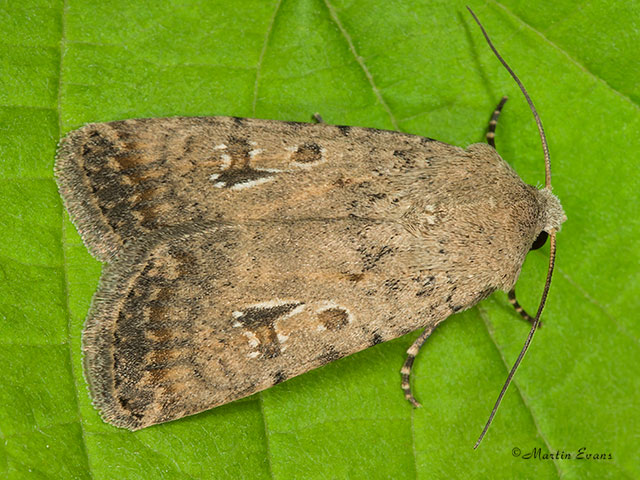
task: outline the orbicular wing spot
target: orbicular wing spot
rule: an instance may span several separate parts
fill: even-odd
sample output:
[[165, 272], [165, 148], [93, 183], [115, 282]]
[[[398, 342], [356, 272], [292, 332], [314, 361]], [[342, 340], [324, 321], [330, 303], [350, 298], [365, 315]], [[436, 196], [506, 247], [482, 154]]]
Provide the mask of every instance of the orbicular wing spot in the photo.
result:
[[306, 142], [302, 144], [294, 147], [287, 148], [292, 153], [290, 158], [294, 165], [305, 167], [317, 164], [324, 160], [325, 150], [321, 146], [314, 142]]

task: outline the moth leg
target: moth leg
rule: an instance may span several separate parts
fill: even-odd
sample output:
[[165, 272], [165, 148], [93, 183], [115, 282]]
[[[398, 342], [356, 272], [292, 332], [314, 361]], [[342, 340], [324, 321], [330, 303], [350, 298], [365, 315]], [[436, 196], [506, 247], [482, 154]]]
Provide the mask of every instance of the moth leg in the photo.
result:
[[504, 95], [495, 109], [489, 122], [488, 130], [486, 135], [487, 141], [489, 145], [495, 148], [495, 132], [499, 116], [504, 105], [509, 98]]
[[[516, 299], [516, 295], [515, 288], [512, 288], [508, 293], [508, 297], [509, 301], [519, 315], [525, 320], [531, 323], [534, 323], [535, 318], [528, 314], [522, 307]], [[540, 321], [539, 326], [543, 325]]]
[[405, 398], [415, 407], [420, 407], [421, 405], [414, 397], [412, 394], [410, 384], [410, 374], [414, 361], [420, 350], [437, 325], [436, 325], [426, 327], [422, 333], [407, 350], [407, 356], [405, 361], [401, 370], [402, 381], [401, 385]]
[[316, 112], [316, 113], [313, 114], [312, 117], [317, 123], [323, 124], [325, 123], [323, 119], [320, 114]]

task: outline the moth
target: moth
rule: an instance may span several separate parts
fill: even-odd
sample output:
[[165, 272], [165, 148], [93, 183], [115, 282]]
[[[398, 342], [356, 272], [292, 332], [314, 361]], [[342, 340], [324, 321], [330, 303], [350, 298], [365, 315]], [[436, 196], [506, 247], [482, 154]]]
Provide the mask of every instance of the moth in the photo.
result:
[[[69, 133], [60, 143], [55, 168], [60, 195], [89, 252], [105, 264], [83, 331], [84, 372], [94, 403], [105, 421], [119, 427], [136, 430], [196, 413], [242, 398], [342, 357], [421, 328], [426, 329], [408, 351], [401, 384], [408, 400], [417, 405], [408, 385], [413, 358], [434, 328], [451, 314], [470, 308], [496, 290], [512, 291], [526, 255], [537, 239], [551, 233], [553, 259], [556, 233], [565, 218], [560, 202], [551, 192], [546, 142], [547, 187], [540, 189], [525, 184], [493, 148], [493, 133], [503, 101], [493, 116], [487, 144], [474, 144], [465, 149], [425, 137], [369, 128], [224, 117], [149, 118], [90, 124]], [[538, 324], [543, 301], [535, 318], [530, 337]]]

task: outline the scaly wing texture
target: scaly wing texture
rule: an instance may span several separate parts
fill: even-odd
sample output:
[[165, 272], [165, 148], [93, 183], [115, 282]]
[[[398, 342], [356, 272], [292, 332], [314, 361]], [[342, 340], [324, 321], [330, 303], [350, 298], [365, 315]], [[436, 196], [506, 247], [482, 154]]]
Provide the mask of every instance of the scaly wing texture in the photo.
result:
[[[95, 401], [107, 421], [131, 430], [179, 418], [240, 398], [367, 347], [399, 336], [427, 324], [433, 324], [489, 295], [494, 290], [488, 285], [471, 300], [457, 293], [449, 275], [414, 265], [414, 256], [421, 256], [422, 246], [398, 224], [335, 220], [322, 222], [302, 221], [278, 225], [216, 226], [171, 230], [152, 241], [145, 240], [131, 246], [105, 269], [84, 333], [85, 368]], [[372, 254], [362, 251], [364, 243]]]
[[[359, 224], [338, 220], [331, 222], [298, 222], [274, 228], [270, 225], [243, 227], [216, 226], [166, 233], [157, 241], [133, 246], [106, 268], [84, 334], [86, 372], [96, 401], [108, 422], [134, 429], [188, 415], [234, 400], [346, 355], [414, 329], [437, 308], [440, 319], [450, 314], [450, 307], [436, 305], [434, 299], [444, 294], [446, 283], [440, 283], [436, 294], [436, 282], [426, 274], [403, 288], [383, 281], [398, 267], [398, 260], [409, 255], [409, 248], [388, 258], [379, 257], [375, 265], [366, 265], [352, 230], [390, 230], [388, 225]], [[413, 307], [416, 297], [420, 302], [420, 308]], [[308, 247], [314, 241], [323, 246]]]
[[[446, 221], [437, 240], [448, 245], [447, 252], [464, 251], [464, 256], [488, 261], [492, 270], [509, 272], [496, 286], [511, 288], [527, 250], [541, 228], [543, 206], [534, 193], [489, 146], [475, 145], [467, 151], [427, 138], [382, 130], [222, 117], [177, 117], [92, 124], [70, 133], [61, 143], [56, 168], [60, 191], [84, 241], [98, 259], [105, 261], [120, 252], [126, 243], [167, 227], [214, 221], [235, 224], [255, 221], [339, 218], [366, 218], [400, 222], [415, 233], [429, 238]], [[443, 216], [460, 209], [448, 218]]]
[[[352, 176], [345, 181], [362, 183], [379, 161], [418, 147], [422, 143], [430, 146], [422, 151], [424, 155], [447, 157], [460, 152], [459, 148], [415, 136], [370, 129], [222, 117], [177, 117], [153, 119], [137, 119], [89, 125], [68, 134], [60, 144], [56, 166], [57, 176], [63, 198], [87, 245], [97, 258], [104, 261], [120, 250], [124, 243], [160, 228], [204, 220], [233, 221], [280, 216], [345, 215], [345, 205], [338, 211], [327, 210], [324, 204], [316, 204], [317, 200], [327, 196], [337, 186], [325, 180], [324, 176], [345, 168]], [[271, 184], [261, 189], [250, 188], [263, 183]], [[384, 171], [383, 162], [376, 165]]]
[[439, 322], [451, 314], [474, 305], [497, 288], [508, 288], [516, 279], [524, 255], [541, 226], [541, 209], [534, 189], [523, 184], [492, 148], [478, 144], [467, 151], [425, 138], [375, 130], [225, 118], [180, 118], [140, 120], [91, 125], [69, 135], [62, 147], [58, 167], [61, 190], [88, 244], [99, 252], [116, 251], [114, 262], [105, 269], [84, 334], [85, 368], [97, 405], [108, 422], [133, 429], [178, 418], [237, 399], [366, 347]]

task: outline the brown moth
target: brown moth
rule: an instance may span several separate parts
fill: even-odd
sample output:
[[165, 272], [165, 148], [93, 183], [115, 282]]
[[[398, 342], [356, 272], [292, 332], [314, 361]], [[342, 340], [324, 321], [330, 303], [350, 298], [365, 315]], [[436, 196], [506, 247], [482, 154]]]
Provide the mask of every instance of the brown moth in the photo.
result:
[[84, 370], [96, 408], [107, 423], [133, 430], [187, 416], [242, 398], [339, 358], [424, 327], [426, 331], [411, 348], [403, 372], [405, 395], [413, 402], [407, 378], [414, 357], [429, 333], [451, 314], [471, 307], [497, 290], [512, 291], [527, 252], [542, 232], [554, 233], [565, 219], [560, 203], [548, 187], [539, 190], [524, 183], [490, 144], [474, 144], [465, 149], [415, 135], [365, 128], [224, 117], [177, 117], [142, 119], [90, 124], [68, 134], [60, 144], [55, 170], [60, 192], [72, 219], [91, 253], [106, 264], [85, 325], [83, 336]]

